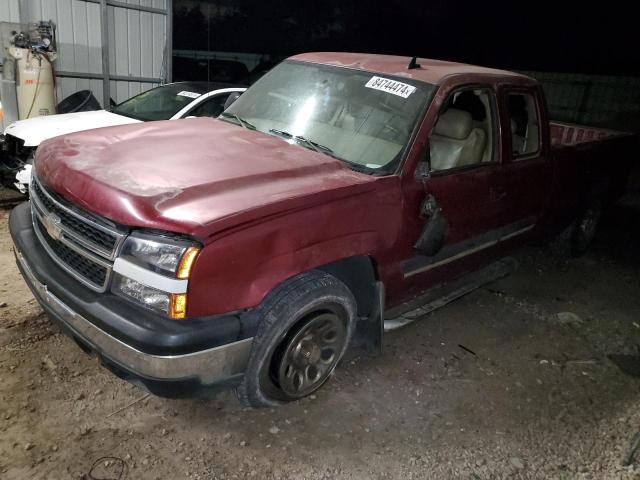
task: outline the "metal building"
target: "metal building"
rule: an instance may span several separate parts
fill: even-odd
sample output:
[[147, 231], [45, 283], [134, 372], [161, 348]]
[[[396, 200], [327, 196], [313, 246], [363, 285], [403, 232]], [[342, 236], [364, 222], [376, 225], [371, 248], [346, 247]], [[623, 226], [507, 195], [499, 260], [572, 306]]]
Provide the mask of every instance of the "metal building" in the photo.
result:
[[58, 58], [55, 64], [57, 80], [57, 94], [59, 101], [78, 90], [90, 89], [102, 104], [110, 98], [118, 103], [156, 84], [171, 81], [172, 37], [172, 0], [0, 0], [0, 21], [28, 23], [43, 20], [51, 20], [56, 24]]

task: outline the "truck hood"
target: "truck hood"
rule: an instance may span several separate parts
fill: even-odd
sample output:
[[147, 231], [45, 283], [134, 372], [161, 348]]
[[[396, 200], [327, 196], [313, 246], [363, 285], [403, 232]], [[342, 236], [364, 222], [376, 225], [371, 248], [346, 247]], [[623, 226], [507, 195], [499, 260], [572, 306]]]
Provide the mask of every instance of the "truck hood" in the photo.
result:
[[342, 197], [373, 188], [374, 177], [355, 172], [336, 159], [263, 133], [249, 130], [217, 119], [198, 118], [175, 121], [154, 122], [82, 132], [52, 139], [42, 144], [37, 153], [35, 165], [38, 178], [60, 195], [83, 208], [123, 225], [180, 232], [204, 239], [215, 233], [241, 223], [258, 219], [290, 209], [303, 208], [312, 204]]
[[6, 128], [4, 133], [24, 140], [24, 145], [28, 147], [37, 147], [43, 141], [53, 137], [96, 128], [128, 124], [141, 122], [138, 120], [109, 112], [104, 110], [98, 110], [37, 117], [18, 121], [13, 123]]

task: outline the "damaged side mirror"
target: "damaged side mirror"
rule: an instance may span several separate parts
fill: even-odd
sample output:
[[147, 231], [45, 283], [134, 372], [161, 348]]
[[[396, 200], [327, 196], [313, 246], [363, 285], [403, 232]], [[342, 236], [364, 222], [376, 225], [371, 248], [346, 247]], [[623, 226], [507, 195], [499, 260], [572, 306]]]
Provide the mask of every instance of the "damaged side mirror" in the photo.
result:
[[[448, 228], [448, 224], [441, 209], [438, 205], [435, 199], [431, 194], [427, 194], [421, 205], [419, 215], [425, 221], [425, 225], [419, 237], [413, 247], [423, 255], [432, 256], [439, 252], [443, 245]], [[431, 165], [430, 144], [426, 143], [425, 148], [416, 168], [415, 174], [415, 178], [424, 183], [430, 178]]]
[[428, 195], [423, 202], [421, 206], [420, 216], [426, 219], [426, 223], [417, 241], [414, 245], [414, 248], [424, 255], [428, 256], [432, 256], [439, 252], [443, 246], [446, 234], [448, 228], [448, 224], [440, 208], [432, 195]]

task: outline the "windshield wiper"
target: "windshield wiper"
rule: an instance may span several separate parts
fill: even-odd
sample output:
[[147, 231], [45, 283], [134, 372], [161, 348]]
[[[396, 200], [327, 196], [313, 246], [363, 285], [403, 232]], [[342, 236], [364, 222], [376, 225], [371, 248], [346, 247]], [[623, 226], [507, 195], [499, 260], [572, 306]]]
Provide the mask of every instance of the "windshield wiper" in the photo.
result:
[[291, 139], [302, 144], [302, 145], [307, 147], [320, 153], [327, 154], [335, 158], [341, 159], [335, 155], [332, 149], [328, 147], [308, 139], [305, 137], [297, 135], [293, 135], [290, 133], [282, 130], [276, 129], [270, 129], [269, 133], [275, 134], [284, 138]]
[[347, 160], [336, 155], [331, 148], [310, 140], [305, 137], [292, 134], [286, 131], [277, 129], [270, 129], [269, 133], [277, 135], [286, 139], [291, 139], [298, 142], [302, 145], [319, 153], [325, 154], [344, 163], [353, 170], [364, 173], [370, 173], [374, 170], [364, 165]]
[[238, 124], [244, 128], [252, 130], [256, 130], [256, 127], [249, 122], [243, 119], [236, 114], [228, 112], [222, 112], [219, 117], [234, 119]]
[[288, 132], [282, 130], [276, 129], [271, 129], [270, 128], [269, 133], [278, 135], [279, 136], [289, 139], [293, 138], [293, 135]]

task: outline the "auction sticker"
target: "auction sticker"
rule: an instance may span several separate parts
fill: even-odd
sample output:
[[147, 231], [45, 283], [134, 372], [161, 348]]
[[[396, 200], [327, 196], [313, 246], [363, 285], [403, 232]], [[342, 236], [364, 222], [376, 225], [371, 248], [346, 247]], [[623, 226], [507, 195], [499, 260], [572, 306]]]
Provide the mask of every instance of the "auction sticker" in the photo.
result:
[[416, 89], [416, 87], [397, 81], [376, 76], [374, 76], [366, 83], [365, 87], [387, 92], [407, 99]]
[[182, 96], [190, 98], [197, 98], [201, 96], [201, 94], [193, 92], [186, 91], [182, 91], [177, 94], [178, 96]]

